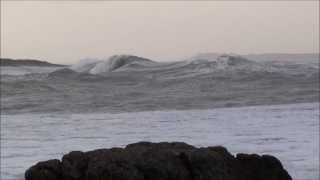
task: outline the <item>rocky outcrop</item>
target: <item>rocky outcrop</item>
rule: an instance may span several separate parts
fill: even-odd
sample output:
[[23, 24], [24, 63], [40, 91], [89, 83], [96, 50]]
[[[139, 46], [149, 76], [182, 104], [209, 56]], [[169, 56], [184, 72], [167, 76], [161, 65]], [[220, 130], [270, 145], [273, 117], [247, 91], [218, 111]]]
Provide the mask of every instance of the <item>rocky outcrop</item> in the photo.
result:
[[276, 158], [269, 155], [239, 154], [235, 157], [231, 154], [223, 147], [217, 147], [197, 148], [184, 143], [157, 143], [141, 142], [128, 145], [124, 148], [101, 149], [88, 152], [73, 151], [63, 156], [62, 161], [56, 160], [51, 160], [37, 163], [26, 171], [25, 176], [25, 180], [293, 180], [282, 166], [280, 161]]

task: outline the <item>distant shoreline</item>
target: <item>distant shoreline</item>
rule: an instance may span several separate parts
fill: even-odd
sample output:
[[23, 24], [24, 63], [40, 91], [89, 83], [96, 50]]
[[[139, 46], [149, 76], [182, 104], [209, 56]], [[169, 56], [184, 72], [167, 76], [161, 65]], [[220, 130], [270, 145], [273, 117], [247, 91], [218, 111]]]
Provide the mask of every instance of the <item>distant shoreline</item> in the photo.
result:
[[49, 66], [54, 67], [52, 66], [59, 67], [63, 67], [67, 65], [58, 64], [55, 64], [44, 61], [37, 60], [31, 59], [17, 59], [1, 58], [0, 61], [0, 66]]

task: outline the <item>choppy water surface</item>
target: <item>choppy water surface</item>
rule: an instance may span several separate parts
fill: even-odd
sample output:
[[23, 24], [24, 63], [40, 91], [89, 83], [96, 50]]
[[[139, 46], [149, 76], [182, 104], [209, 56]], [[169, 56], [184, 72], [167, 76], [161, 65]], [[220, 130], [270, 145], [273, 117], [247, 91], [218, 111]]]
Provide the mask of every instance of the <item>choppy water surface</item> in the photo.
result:
[[183, 141], [196, 146], [205, 146], [222, 145], [226, 147], [233, 153], [241, 152], [246, 153], [272, 154], [279, 158], [292, 176], [297, 180], [316, 180], [319, 176], [319, 104], [315, 103], [248, 107], [234, 108], [225, 108], [209, 110], [168, 111], [164, 112], [159, 111], [134, 113], [112, 114], [97, 113], [93, 114], [35, 114], [1, 115], [1, 180], [23, 179], [23, 174], [26, 169], [38, 161], [54, 158], [60, 158], [63, 154], [73, 150], [81, 150], [85, 151], [100, 148], [109, 148], [115, 146], [120, 146], [139, 141]]

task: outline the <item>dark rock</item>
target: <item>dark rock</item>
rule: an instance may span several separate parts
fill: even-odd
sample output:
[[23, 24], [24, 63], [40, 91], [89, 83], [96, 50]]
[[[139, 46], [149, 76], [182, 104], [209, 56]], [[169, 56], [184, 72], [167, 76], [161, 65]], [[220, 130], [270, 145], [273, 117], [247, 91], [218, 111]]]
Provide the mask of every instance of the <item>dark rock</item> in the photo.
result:
[[78, 151], [74, 151], [62, 157], [62, 174], [64, 178], [64, 179], [77, 180], [85, 180], [85, 174], [87, 167], [88, 163], [88, 159], [85, 153]]
[[260, 156], [255, 154], [247, 155], [249, 154], [237, 154], [236, 160], [237, 159], [238, 160], [240, 167], [239, 165], [240, 174], [245, 177], [246, 177], [247, 180], [257, 180], [255, 179], [263, 180], [278, 179], [280, 180], [291, 179], [291, 178], [285, 169], [283, 169], [281, 162], [273, 156], [267, 155]]
[[56, 180], [61, 179], [61, 172], [62, 172], [61, 168], [61, 164], [59, 160], [50, 160], [48, 161], [40, 162], [26, 171], [25, 175], [25, 179], [28, 180]]
[[282, 166], [280, 161], [271, 155], [239, 154], [235, 157], [224, 148], [219, 146], [215, 147], [197, 148], [184, 143], [157, 143], [141, 142], [128, 145], [124, 148], [101, 149], [87, 152], [83, 152], [75, 151], [63, 156], [62, 161], [54, 160], [39, 163], [27, 170], [25, 174], [26, 180], [122, 180], [293, 180]]

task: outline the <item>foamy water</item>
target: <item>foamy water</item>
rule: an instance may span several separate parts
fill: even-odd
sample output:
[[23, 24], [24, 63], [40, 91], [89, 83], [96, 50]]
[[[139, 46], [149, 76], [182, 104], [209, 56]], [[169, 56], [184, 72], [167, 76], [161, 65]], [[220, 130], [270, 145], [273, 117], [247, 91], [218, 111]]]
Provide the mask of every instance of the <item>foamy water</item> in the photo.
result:
[[282, 161], [284, 166], [296, 180], [315, 180], [319, 178], [319, 103], [306, 103], [300, 104], [230, 108], [225, 108], [209, 110], [165, 111], [113, 114], [100, 113], [90, 114], [57, 114], [53, 113], [39, 114], [1, 115], [1, 180], [21, 180], [26, 169], [37, 162], [53, 158], [61, 158], [63, 154], [73, 150], [80, 150], [85, 151], [100, 148], [108, 148], [116, 146], [122, 146], [139, 141], [183, 141], [196, 146], [205, 146], [224, 145], [231, 153], [247, 153], [270, 154], [274, 155]]

